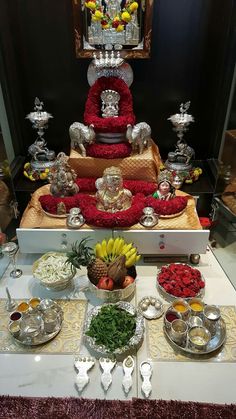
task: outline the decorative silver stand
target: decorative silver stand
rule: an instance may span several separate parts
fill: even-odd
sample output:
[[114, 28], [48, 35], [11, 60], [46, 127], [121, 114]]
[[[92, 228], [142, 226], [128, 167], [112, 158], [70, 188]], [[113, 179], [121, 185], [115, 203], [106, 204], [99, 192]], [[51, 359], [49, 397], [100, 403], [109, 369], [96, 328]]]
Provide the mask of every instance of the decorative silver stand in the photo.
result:
[[47, 148], [46, 145], [45, 139], [43, 138], [44, 134], [44, 130], [48, 127], [48, 122], [50, 118], [53, 118], [51, 114], [43, 110], [43, 103], [36, 96], [34, 104], [34, 112], [29, 113], [26, 117], [26, 119], [29, 119], [33, 126], [33, 128], [37, 130], [38, 137], [35, 141], [28, 149], [29, 154], [32, 156], [31, 165], [33, 170], [44, 170], [47, 168], [51, 168], [54, 164], [55, 156], [55, 152]]
[[192, 165], [190, 161], [195, 155], [194, 149], [187, 145], [186, 141], [183, 138], [184, 134], [188, 129], [189, 124], [194, 121], [194, 117], [186, 112], [190, 106], [190, 100], [184, 104], [182, 103], [180, 106], [180, 113], [175, 114], [168, 118], [172, 123], [174, 127], [173, 129], [177, 134], [178, 139], [175, 152], [169, 152], [167, 161], [165, 163], [166, 169], [173, 171], [187, 171], [191, 169]]

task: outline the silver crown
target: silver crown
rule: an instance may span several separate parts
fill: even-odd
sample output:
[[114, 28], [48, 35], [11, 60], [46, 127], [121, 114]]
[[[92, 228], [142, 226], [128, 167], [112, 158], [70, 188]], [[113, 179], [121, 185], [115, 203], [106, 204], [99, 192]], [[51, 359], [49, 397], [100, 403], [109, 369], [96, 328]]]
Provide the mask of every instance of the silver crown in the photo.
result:
[[124, 59], [120, 57], [120, 52], [114, 53], [114, 51], [111, 51], [110, 53], [107, 51], [104, 52], [104, 53], [100, 51], [100, 52], [97, 56], [96, 53], [93, 53], [93, 58], [94, 58], [93, 62], [95, 66], [97, 69], [104, 68], [113, 68], [118, 67], [123, 64], [124, 60]]

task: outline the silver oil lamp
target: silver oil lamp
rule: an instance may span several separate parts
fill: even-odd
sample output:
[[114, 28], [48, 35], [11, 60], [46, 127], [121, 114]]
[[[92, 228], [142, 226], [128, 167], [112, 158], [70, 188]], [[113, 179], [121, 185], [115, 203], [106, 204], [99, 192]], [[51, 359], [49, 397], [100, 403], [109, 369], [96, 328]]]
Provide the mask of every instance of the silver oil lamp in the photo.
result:
[[176, 133], [178, 138], [175, 151], [168, 153], [168, 158], [165, 164], [166, 168], [173, 171], [182, 171], [189, 170], [193, 167], [190, 161], [195, 155], [194, 149], [188, 145], [184, 139], [184, 134], [188, 129], [189, 124], [194, 121], [193, 116], [187, 113], [190, 106], [190, 100], [184, 104], [182, 103], [180, 106], [180, 112], [171, 116], [168, 118], [172, 123], [174, 127], [173, 129]]
[[34, 170], [45, 170], [46, 168], [50, 168], [54, 165], [55, 159], [55, 151], [47, 149], [46, 143], [44, 137], [44, 130], [48, 127], [48, 123], [49, 119], [53, 118], [53, 116], [47, 112], [43, 110], [43, 103], [36, 96], [34, 103], [34, 111], [29, 113], [26, 117], [26, 119], [29, 119], [32, 124], [33, 128], [37, 130], [37, 138], [33, 144], [28, 148], [28, 153], [32, 156], [31, 165]]

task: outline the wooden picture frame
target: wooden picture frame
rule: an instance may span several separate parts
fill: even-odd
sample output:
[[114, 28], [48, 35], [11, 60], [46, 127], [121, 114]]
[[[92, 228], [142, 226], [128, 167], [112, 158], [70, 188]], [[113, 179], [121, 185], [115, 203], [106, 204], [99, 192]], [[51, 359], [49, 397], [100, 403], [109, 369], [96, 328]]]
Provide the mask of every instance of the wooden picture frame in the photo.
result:
[[[141, 42], [138, 48], [128, 49], [121, 49], [120, 52], [121, 57], [127, 59], [146, 59], [150, 57], [151, 46], [152, 26], [152, 22], [153, 8], [154, 0], [137, 0], [139, 4], [139, 8], [141, 9], [143, 19], [141, 28], [140, 29], [141, 38]], [[86, 30], [86, 25], [84, 16], [84, 12], [85, 8], [84, 3], [85, 0], [72, 0], [73, 16], [74, 27], [75, 47], [76, 58], [93, 58], [94, 52], [99, 51], [103, 49], [103, 44], [95, 48], [93, 46], [89, 47], [86, 47], [84, 42]]]

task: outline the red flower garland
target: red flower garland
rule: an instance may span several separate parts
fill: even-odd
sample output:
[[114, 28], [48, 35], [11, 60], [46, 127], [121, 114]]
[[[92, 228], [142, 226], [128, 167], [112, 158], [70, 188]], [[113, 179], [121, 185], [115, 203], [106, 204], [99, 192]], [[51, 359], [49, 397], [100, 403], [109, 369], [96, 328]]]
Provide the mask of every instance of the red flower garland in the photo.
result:
[[142, 214], [143, 208], [149, 206], [153, 207], [156, 212], [160, 215], [170, 215], [179, 213], [186, 207], [188, 198], [179, 196], [167, 201], [158, 200], [148, 195], [152, 194], [156, 189], [156, 183], [142, 181], [128, 180], [123, 180], [124, 187], [132, 192], [133, 196], [132, 202], [132, 206], [127, 210], [114, 213], [110, 213], [97, 210], [96, 205], [96, 197], [84, 193], [96, 193], [95, 182], [96, 178], [78, 178], [76, 181], [80, 189], [80, 193], [69, 197], [56, 197], [49, 194], [41, 196], [39, 200], [43, 209], [52, 214], [57, 214], [57, 205], [62, 201], [65, 205], [67, 214], [72, 207], [80, 207], [81, 211], [85, 218], [87, 223], [99, 227], [105, 227], [110, 228], [119, 226], [122, 227], [128, 227], [138, 222]]
[[84, 217], [87, 223], [93, 226], [98, 227], [108, 228], [121, 227], [129, 227], [137, 223], [142, 215], [145, 204], [145, 198], [143, 194], [138, 194], [132, 198], [132, 203], [131, 207], [126, 210], [112, 213], [101, 211], [96, 208], [96, 198], [88, 195], [79, 194], [78, 199], [79, 206]]
[[56, 197], [49, 194], [45, 195], [43, 195], [39, 197], [39, 201], [44, 211], [45, 211], [52, 214], [57, 214], [57, 205], [62, 202], [64, 203], [66, 208], [66, 212], [69, 213], [70, 209], [78, 206], [78, 194], [74, 195], [75, 196], [61, 197]]
[[72, 207], [80, 207], [82, 213], [85, 219], [87, 224], [97, 227], [113, 228], [114, 227], [130, 227], [138, 222], [143, 212], [143, 208], [145, 207], [145, 198], [143, 194], [138, 194], [133, 197], [131, 207], [126, 210], [112, 213], [101, 211], [96, 208], [96, 197], [81, 193], [75, 195], [72, 197], [66, 197], [62, 198], [58, 197], [54, 197], [51, 195], [42, 195], [39, 199], [43, 209], [52, 214], [57, 214], [57, 204], [62, 201], [65, 205], [67, 213]]
[[[96, 132], [112, 133], [123, 132], [126, 130], [128, 124], [135, 125], [135, 116], [133, 112], [133, 107], [132, 96], [128, 87], [125, 82], [121, 79], [114, 77], [101, 77], [93, 84], [89, 91], [85, 107], [84, 120], [85, 124], [88, 125], [93, 124]], [[102, 92], [107, 89], [111, 89], [118, 92], [120, 94], [119, 109], [119, 116], [115, 117], [101, 118], [101, 100], [100, 96]]]
[[101, 144], [95, 143], [87, 146], [86, 151], [87, 156], [94, 157], [94, 158], [115, 159], [129, 157], [131, 153], [132, 149], [132, 147], [128, 142], [126, 143], [122, 142], [124, 143], [112, 144]]
[[146, 205], [152, 207], [158, 215], [172, 215], [177, 214], [183, 210], [184, 210], [187, 205], [188, 199], [186, 196], [176, 196], [175, 198], [168, 200], [162, 200], [156, 199], [153, 197], [147, 197], [146, 201]]
[[157, 278], [157, 281], [160, 286], [163, 287], [166, 292], [176, 297], [188, 298], [197, 296], [201, 290], [201, 289], [205, 287], [205, 283], [202, 279], [200, 271], [185, 264], [173, 263], [168, 266], [163, 266]]

